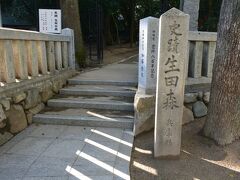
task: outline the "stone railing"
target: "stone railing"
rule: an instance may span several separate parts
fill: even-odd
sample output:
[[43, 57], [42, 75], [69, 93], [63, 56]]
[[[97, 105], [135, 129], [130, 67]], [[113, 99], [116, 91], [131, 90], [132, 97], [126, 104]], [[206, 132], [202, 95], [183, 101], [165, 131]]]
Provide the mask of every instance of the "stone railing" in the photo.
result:
[[[217, 37], [217, 33], [211, 32], [188, 31], [188, 41], [189, 41], [187, 49], [188, 58], [186, 62], [184, 62], [186, 67], [184, 71], [186, 79], [186, 92], [188, 91], [209, 90], [211, 84], [213, 63], [214, 62], [216, 45]], [[157, 78], [157, 64], [159, 61], [159, 57], [158, 50], [162, 47], [158, 47], [161, 43], [159, 43], [159, 18], [148, 17], [140, 20], [140, 24], [139, 45], [139, 68], [138, 66], [139, 73], [138, 86], [138, 90], [146, 94], [154, 94], [156, 90]], [[177, 51], [180, 49], [179, 45], [176, 43], [173, 49]], [[171, 38], [168, 43], [172, 44], [172, 41], [178, 41]]]
[[46, 34], [30, 31], [0, 28], [0, 132], [0, 145], [7, 141], [16, 134], [20, 132], [25, 128], [32, 123], [32, 117], [43, 109], [48, 100], [53, 96], [67, 83], [67, 79], [76, 74], [75, 69], [74, 36], [72, 29], [64, 29], [60, 35]]
[[[206, 106], [209, 102], [210, 96], [210, 90], [212, 78], [212, 71], [215, 54], [217, 37], [217, 33], [212, 32], [186, 31], [188, 32], [183, 31], [182, 34], [188, 34], [188, 46], [184, 48], [180, 42], [180, 38], [170, 37], [166, 43], [163, 38], [170, 29], [166, 28], [164, 32], [162, 32], [163, 36], [159, 36], [159, 22], [160, 22], [158, 18], [147, 17], [140, 21], [139, 42], [139, 63], [138, 72], [139, 70], [138, 89], [134, 103], [135, 113], [134, 134], [137, 135], [154, 127], [156, 93], [157, 79], [160, 79], [157, 85], [162, 84], [157, 88], [168, 87], [173, 87], [180, 83], [180, 76], [172, 73], [168, 78], [168, 76], [162, 79], [166, 73], [158, 74], [160, 69], [167, 65], [162, 63], [164, 62], [170, 64], [170, 70], [176, 66], [177, 59], [181, 63], [180, 59], [187, 55], [184, 61], [186, 67], [179, 72], [183, 72], [186, 79], [185, 83], [184, 108], [183, 124], [193, 121], [194, 117], [197, 118], [205, 116], [207, 113], [207, 108]], [[170, 62], [166, 59], [171, 51], [178, 52], [178, 57]], [[183, 92], [177, 89], [177, 92], [181, 93]], [[162, 37], [160, 44], [158, 40]], [[168, 25], [165, 25], [161, 27], [168, 27]], [[173, 97], [169, 101], [174, 101]], [[162, 58], [162, 62], [158, 60]], [[167, 95], [171, 95], [171, 92]]]
[[204, 87], [204, 85], [209, 87], [212, 77], [212, 72], [213, 64], [215, 56], [216, 43], [217, 39], [217, 33], [211, 32], [206, 32], [190, 31], [189, 34], [189, 58], [187, 76], [188, 78], [186, 83], [191, 90], [194, 86], [198, 86], [197, 88], [201, 87], [200, 86]]
[[74, 38], [73, 30], [69, 29], [64, 29], [61, 35], [46, 34], [30, 31], [0, 28], [0, 64], [1, 62], [0, 71], [0, 78], [1, 86], [5, 86], [11, 83], [19, 82], [25, 80], [32, 79], [36, 77], [47, 75], [55, 74], [60, 72], [64, 70], [75, 69], [74, 41], [73, 36]]

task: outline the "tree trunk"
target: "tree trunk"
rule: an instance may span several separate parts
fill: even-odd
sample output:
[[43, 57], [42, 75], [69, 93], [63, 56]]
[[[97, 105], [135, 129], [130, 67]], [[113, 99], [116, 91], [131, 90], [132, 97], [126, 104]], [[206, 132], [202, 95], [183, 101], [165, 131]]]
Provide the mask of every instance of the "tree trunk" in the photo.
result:
[[112, 18], [115, 28], [116, 33], [115, 31], [116, 35], [116, 43], [119, 44], [120, 44], [119, 30], [118, 27], [116, 20], [113, 14], [112, 13]]
[[130, 0], [130, 19], [131, 17], [130, 22], [130, 47], [133, 47], [134, 45], [135, 28], [134, 24], [136, 23], [134, 23], [135, 19], [135, 7], [136, 3], [135, 0]]
[[79, 9], [78, 0], [60, 0], [60, 5], [62, 10], [63, 18], [63, 24], [64, 28], [70, 28], [74, 30], [75, 44], [75, 46], [76, 58], [80, 66], [85, 66], [86, 62], [85, 61], [86, 55], [83, 41], [82, 36], [81, 26], [80, 22], [80, 18]]
[[216, 54], [213, 70], [213, 75], [211, 91], [211, 95], [209, 107], [209, 111], [205, 125], [203, 131], [205, 135], [213, 139], [220, 145], [224, 145], [229, 144], [235, 140], [239, 139], [240, 135], [240, 85], [239, 81], [240, 77], [240, 22], [239, 18], [240, 16], [240, 0], [223, 0], [218, 30], [218, 36]]
[[104, 17], [104, 28], [105, 26], [104, 33], [104, 40], [106, 45], [113, 45], [113, 38], [111, 30], [111, 16], [109, 14], [105, 14]]

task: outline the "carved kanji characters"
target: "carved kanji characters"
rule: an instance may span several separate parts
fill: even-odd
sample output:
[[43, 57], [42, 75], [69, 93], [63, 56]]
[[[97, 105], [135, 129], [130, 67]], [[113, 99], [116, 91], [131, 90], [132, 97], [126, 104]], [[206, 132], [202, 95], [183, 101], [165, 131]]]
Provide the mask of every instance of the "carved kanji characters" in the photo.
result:
[[165, 132], [165, 136], [169, 138], [172, 137], [172, 133], [171, 128], [167, 128]]
[[165, 142], [166, 145], [172, 145], [172, 140], [171, 139], [167, 139]]
[[171, 35], [181, 36], [182, 34], [177, 32], [177, 28], [178, 30], [180, 28], [180, 24], [177, 24], [175, 20], [174, 23], [174, 24], [169, 26], [171, 34], [170, 32], [170, 36]]
[[156, 33], [155, 35], [156, 31], [154, 29], [152, 32], [152, 40], [155, 41]]
[[173, 57], [168, 58], [167, 63], [166, 61], [165, 65], [170, 67], [167, 68], [169, 69], [164, 72], [166, 73], [170, 72], [175, 71], [179, 72], [180, 70], [177, 68], [176, 67], [177, 60], [176, 60], [174, 55], [171, 56]]
[[165, 77], [165, 80], [166, 86], [175, 86], [176, 87], [178, 83], [179, 77], [177, 76], [171, 76], [169, 77]]
[[167, 124], [168, 126], [172, 127], [173, 125], [173, 120], [172, 119], [168, 119]]
[[154, 44], [152, 44], [152, 46], [151, 53], [155, 53], [156, 49], [156, 45]]
[[171, 92], [167, 94], [167, 96], [166, 100], [163, 104], [163, 108], [165, 109], [169, 109], [173, 110], [175, 108], [179, 108], [179, 105], [178, 107], [177, 102], [176, 97], [175, 97], [173, 92], [171, 88], [170, 91]]
[[177, 36], [173, 39], [169, 39], [168, 42], [168, 52], [171, 52], [178, 53], [178, 45], [180, 44], [179, 41], [178, 37]]

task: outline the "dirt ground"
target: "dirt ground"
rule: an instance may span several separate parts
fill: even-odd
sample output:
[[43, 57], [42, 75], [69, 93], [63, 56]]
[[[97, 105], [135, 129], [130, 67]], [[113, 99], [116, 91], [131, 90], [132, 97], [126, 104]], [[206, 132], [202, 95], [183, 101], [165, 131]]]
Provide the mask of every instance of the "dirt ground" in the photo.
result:
[[153, 131], [141, 135], [135, 138], [130, 170], [131, 172], [131, 179], [136, 180], [206, 180], [240, 180], [240, 140], [234, 142], [233, 144], [223, 147], [216, 146], [213, 141], [202, 136], [200, 132], [204, 124], [205, 119], [199, 119], [194, 122], [183, 126], [182, 139], [182, 145], [180, 158], [177, 160], [158, 160], [153, 158]]
[[123, 44], [119, 45], [111, 46], [105, 48], [104, 51], [104, 52], [103, 64], [109, 64], [120, 61], [121, 60], [125, 58], [129, 58], [131, 56], [138, 54], [138, 50], [135, 46], [135, 48], [130, 48], [130, 44]]
[[[103, 53], [103, 61], [101, 65], [100, 66], [114, 63], [124, 59], [138, 54], [138, 47], [136, 47], [130, 48], [130, 44], [126, 43], [124, 44], [114, 45], [105, 47]], [[91, 67], [92, 66], [97, 66], [97, 64], [93, 63], [95, 62], [88, 59], [87, 61], [89, 61]]]

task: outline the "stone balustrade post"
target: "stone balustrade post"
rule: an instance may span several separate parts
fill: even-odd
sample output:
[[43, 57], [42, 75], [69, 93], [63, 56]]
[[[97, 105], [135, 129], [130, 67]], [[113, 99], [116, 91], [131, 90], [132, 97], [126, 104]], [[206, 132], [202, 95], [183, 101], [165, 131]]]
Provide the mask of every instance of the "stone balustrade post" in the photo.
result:
[[71, 69], [75, 69], [76, 64], [74, 63], [76, 63], [75, 60], [75, 51], [74, 36], [74, 31], [72, 29], [66, 28], [62, 30], [62, 34], [68, 36], [72, 37], [71, 38], [71, 39], [68, 46], [69, 59], [69, 63], [68, 63]]

